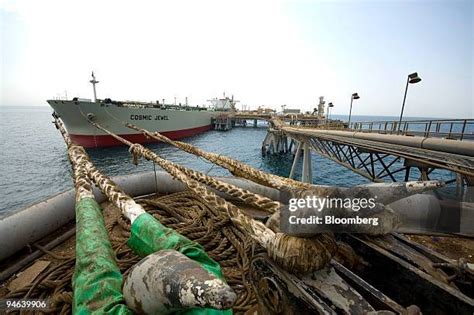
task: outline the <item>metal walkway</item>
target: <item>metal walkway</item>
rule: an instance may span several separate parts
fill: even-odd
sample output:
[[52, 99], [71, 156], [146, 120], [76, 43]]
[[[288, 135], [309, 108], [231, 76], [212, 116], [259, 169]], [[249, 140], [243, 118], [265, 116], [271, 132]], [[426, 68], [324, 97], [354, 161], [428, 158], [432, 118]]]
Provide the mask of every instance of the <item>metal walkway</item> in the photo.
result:
[[[474, 185], [474, 141], [469, 141], [465, 134], [465, 122], [462, 134], [457, 133], [457, 140], [435, 137], [408, 136], [407, 134], [379, 134], [379, 131], [367, 132], [348, 129], [337, 130], [329, 129], [324, 129], [324, 125], [311, 128], [306, 127], [290, 126], [275, 118], [270, 121], [272, 125], [262, 147], [262, 153], [271, 153], [288, 152], [295, 148], [295, 161], [290, 175], [294, 175], [294, 169], [301, 152], [307, 146], [323, 156], [330, 159], [375, 182], [380, 182], [388, 178], [393, 181], [397, 181], [395, 174], [405, 172], [404, 180], [408, 182], [412, 168], [419, 170], [421, 180], [429, 180], [432, 172], [436, 169], [442, 169], [457, 173], [456, 178], [448, 182], [456, 181], [460, 184]], [[310, 156], [304, 156], [303, 169], [303, 180], [311, 182]], [[296, 147], [295, 143], [303, 144]]]

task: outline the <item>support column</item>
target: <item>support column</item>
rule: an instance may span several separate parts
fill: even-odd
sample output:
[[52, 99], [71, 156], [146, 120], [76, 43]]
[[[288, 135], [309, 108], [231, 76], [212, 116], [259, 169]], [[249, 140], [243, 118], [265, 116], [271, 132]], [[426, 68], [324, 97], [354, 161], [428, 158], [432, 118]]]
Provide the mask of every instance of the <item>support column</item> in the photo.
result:
[[288, 152], [292, 152], [293, 151], [293, 147], [295, 140], [291, 139], [290, 142], [288, 149]]
[[300, 157], [302, 149], [302, 142], [299, 142], [297, 147], [293, 162], [291, 170], [289, 176], [290, 179], [294, 179], [294, 177], [298, 161]]
[[302, 179], [302, 182], [308, 183], [312, 184], [312, 179], [311, 158], [311, 153], [309, 147], [309, 145], [305, 141], [303, 148], [304, 148], [303, 157]]

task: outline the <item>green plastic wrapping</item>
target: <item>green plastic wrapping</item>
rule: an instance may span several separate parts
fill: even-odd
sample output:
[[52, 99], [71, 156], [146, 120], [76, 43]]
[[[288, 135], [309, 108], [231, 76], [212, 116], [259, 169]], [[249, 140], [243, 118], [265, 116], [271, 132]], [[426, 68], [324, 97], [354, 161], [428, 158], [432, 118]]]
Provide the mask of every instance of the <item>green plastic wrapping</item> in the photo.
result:
[[73, 278], [73, 288], [74, 292], [73, 309], [73, 314], [133, 314], [126, 306], [122, 294], [122, 275], [115, 261], [115, 256], [111, 246], [105, 226], [104, 221], [100, 207], [93, 198], [82, 198], [76, 205], [76, 263]]
[[[200, 264], [206, 270], [217, 277], [225, 281], [219, 264], [209, 257], [201, 245], [185, 237], [173, 230], [164, 226], [150, 214], [144, 213], [139, 216], [133, 223], [131, 227], [131, 235], [127, 243], [130, 248], [139, 256], [144, 257], [160, 250], [169, 249], [173, 249], [181, 253]], [[174, 314], [199, 315], [213, 315], [232, 314], [232, 310], [219, 310], [204, 308], [195, 308], [177, 312]]]

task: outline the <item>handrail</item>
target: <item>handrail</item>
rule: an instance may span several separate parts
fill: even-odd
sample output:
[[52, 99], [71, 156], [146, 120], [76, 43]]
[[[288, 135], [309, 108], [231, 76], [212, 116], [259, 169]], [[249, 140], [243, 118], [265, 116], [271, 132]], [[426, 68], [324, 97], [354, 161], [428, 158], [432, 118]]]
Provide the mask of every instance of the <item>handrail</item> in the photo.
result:
[[[402, 123], [405, 122], [421, 123], [428, 122], [435, 122], [433, 121], [440, 122], [461, 122], [465, 121], [465, 120], [474, 122], [474, 118], [469, 119], [457, 118], [455, 119], [423, 119], [403, 120]], [[352, 125], [354, 123], [378, 123], [393, 122], [397, 122], [399, 121], [394, 119], [392, 120], [387, 120], [367, 121], [361, 121], [363, 122], [357, 121], [356, 121], [350, 124]]]
[[435, 119], [431, 120], [408, 120], [402, 121], [400, 125], [398, 121], [393, 120], [381, 121], [375, 121], [353, 122], [350, 124], [349, 129], [356, 131], [372, 133], [395, 134], [400, 135], [430, 137], [440, 137], [457, 140], [474, 140], [474, 119]]

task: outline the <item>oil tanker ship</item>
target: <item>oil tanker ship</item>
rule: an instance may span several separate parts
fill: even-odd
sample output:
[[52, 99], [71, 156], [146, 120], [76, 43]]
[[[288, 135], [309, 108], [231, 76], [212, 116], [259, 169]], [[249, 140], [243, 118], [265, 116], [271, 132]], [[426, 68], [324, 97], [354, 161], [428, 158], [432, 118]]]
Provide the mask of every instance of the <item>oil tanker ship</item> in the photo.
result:
[[213, 104], [209, 107], [192, 106], [177, 104], [165, 104], [164, 100], [155, 102], [115, 101], [108, 98], [102, 100], [97, 98], [96, 91], [96, 86], [98, 82], [92, 72], [92, 83], [94, 95], [94, 99], [73, 98], [72, 100], [65, 100], [55, 99], [47, 101], [54, 110], [54, 114], [60, 117], [66, 126], [73, 142], [87, 148], [121, 145], [117, 140], [94, 127], [88, 120], [94, 121], [116, 134], [134, 143], [143, 143], [155, 141], [135, 131], [126, 127], [126, 123], [130, 123], [147, 130], [157, 131], [172, 139], [177, 139], [192, 136], [210, 130], [212, 126], [212, 119], [222, 113], [235, 110], [235, 102], [233, 97], [215, 98], [209, 101]]

